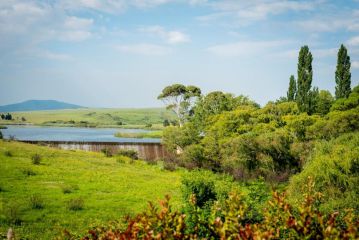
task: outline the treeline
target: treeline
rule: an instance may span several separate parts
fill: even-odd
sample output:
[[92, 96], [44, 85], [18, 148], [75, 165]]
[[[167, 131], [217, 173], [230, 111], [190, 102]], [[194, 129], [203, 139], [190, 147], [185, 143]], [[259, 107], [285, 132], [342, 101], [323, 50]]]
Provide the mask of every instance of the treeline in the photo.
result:
[[2, 120], [13, 120], [13, 118], [11, 114], [9, 113], [6, 114], [4, 113], [0, 115]]
[[[276, 183], [281, 182], [286, 182], [296, 173], [296, 177], [291, 179], [290, 188], [293, 193], [301, 191], [294, 186], [302, 186], [307, 177], [311, 176], [316, 180], [319, 191], [324, 192], [329, 196], [323, 203], [327, 204], [327, 211], [348, 207], [359, 208], [354, 199], [359, 197], [359, 193], [355, 188], [359, 183], [359, 170], [357, 160], [359, 156], [359, 143], [358, 139], [359, 121], [359, 86], [351, 89], [350, 59], [343, 44], [338, 53], [338, 62], [335, 74], [336, 89], [334, 98], [329, 91], [319, 89], [311, 85], [313, 72], [311, 63], [313, 58], [307, 46], [301, 48], [298, 59], [298, 77], [290, 76], [288, 95], [274, 102], [268, 102], [264, 107], [260, 107], [257, 103], [245, 96], [237, 96], [217, 91], [203, 96], [199, 88], [192, 86], [187, 87], [180, 84], [175, 84], [165, 88], [159, 98], [166, 101], [168, 108], [174, 109], [181, 123], [179, 127], [170, 126], [165, 129], [163, 135], [163, 143], [172, 156], [164, 161], [169, 170], [179, 166], [191, 169], [207, 169], [217, 173], [229, 174], [236, 179], [245, 181], [262, 177], [267, 181]], [[330, 155], [331, 149], [340, 149], [341, 155], [334, 152]], [[343, 145], [346, 140], [347, 148]]]

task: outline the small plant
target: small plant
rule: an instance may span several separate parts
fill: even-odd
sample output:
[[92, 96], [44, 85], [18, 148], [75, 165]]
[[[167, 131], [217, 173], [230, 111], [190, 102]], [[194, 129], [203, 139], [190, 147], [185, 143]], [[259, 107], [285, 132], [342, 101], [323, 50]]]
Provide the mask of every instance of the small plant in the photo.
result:
[[132, 159], [126, 156], [120, 155], [116, 157], [118, 158], [117, 159], [116, 161], [120, 164], [124, 164], [128, 162], [133, 161]]
[[121, 149], [116, 153], [119, 155], [125, 156], [135, 160], [139, 159], [138, 158], [138, 152], [134, 150], [130, 149]]
[[112, 149], [106, 148], [102, 149], [101, 148], [101, 152], [105, 154], [106, 157], [112, 157], [113, 155], [112, 151], [110, 150]]
[[31, 195], [29, 199], [29, 203], [32, 209], [43, 209], [44, 207], [43, 199], [38, 195]]
[[170, 171], [175, 171], [176, 169], [176, 164], [173, 162], [168, 161], [164, 161], [163, 164], [163, 169]]
[[67, 209], [73, 211], [75, 211], [82, 210], [84, 206], [84, 200], [81, 198], [73, 198], [75, 199], [70, 199], [67, 203]]
[[11, 203], [10, 205], [4, 207], [4, 214], [8, 223], [11, 224], [20, 225], [22, 221], [21, 217], [21, 213], [19, 205], [15, 203]]
[[24, 175], [29, 176], [34, 176], [37, 174], [30, 168], [25, 169], [23, 171]]
[[8, 157], [12, 157], [13, 155], [11, 151], [7, 150], [4, 152], [4, 155]]
[[148, 165], [157, 165], [157, 161], [155, 160], [148, 160], [146, 161]]
[[31, 158], [33, 164], [36, 165], [40, 165], [41, 161], [41, 155], [40, 155], [36, 153], [37, 154], [34, 154]]
[[69, 194], [73, 192], [74, 192], [74, 191], [79, 189], [78, 185], [66, 185], [62, 186], [62, 192], [65, 194]]

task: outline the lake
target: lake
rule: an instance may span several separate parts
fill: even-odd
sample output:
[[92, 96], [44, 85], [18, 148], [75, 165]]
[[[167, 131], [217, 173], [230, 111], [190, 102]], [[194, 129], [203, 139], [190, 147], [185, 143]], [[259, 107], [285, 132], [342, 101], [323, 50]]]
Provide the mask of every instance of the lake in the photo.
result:
[[50, 127], [28, 126], [20, 126], [8, 125], [6, 129], [1, 129], [0, 131], [2, 132], [5, 139], [9, 139], [12, 135], [15, 139], [20, 140], [47, 141], [73, 141], [96, 142], [160, 142], [160, 139], [145, 138], [141, 139], [135, 138], [119, 138], [114, 136], [115, 132], [134, 133], [145, 132], [149, 132], [149, 130], [139, 129], [127, 129], [105, 128], [90, 128], [68, 127]]

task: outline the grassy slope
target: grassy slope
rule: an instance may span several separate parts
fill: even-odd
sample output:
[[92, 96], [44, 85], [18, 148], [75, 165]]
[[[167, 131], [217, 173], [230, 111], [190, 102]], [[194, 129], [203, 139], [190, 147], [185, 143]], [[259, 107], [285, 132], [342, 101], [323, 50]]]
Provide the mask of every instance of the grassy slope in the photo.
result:
[[[54, 149], [21, 143], [0, 141], [0, 200], [0, 233], [4, 233], [9, 226], [6, 220], [6, 213], [9, 206], [14, 205], [19, 206], [21, 218], [24, 222], [21, 226], [14, 227], [18, 235], [32, 239], [49, 239], [56, 235], [65, 228], [73, 231], [82, 233], [91, 226], [107, 222], [111, 220], [118, 219], [127, 214], [133, 214], [142, 210], [146, 207], [147, 201], [151, 200], [155, 201], [162, 198], [166, 194], [170, 194], [175, 204], [179, 204], [180, 171], [170, 172], [162, 170], [159, 166], [152, 166], [140, 161], [133, 163], [118, 163], [115, 158], [107, 158], [98, 153], [67, 151]], [[79, 211], [71, 211], [66, 208], [67, 200], [81, 196], [85, 202], [84, 209]], [[29, 198], [33, 193], [43, 198], [45, 207], [39, 210], [30, 209]], [[77, 185], [79, 189], [69, 194], [62, 193], [62, 186]], [[39, 152], [42, 156], [42, 163], [38, 165], [32, 165], [31, 156]], [[23, 170], [32, 169], [37, 175], [28, 177]], [[9, 151], [14, 155], [11, 157], [6, 156], [5, 151]]]
[[[25, 117], [27, 123], [40, 124], [46, 123], [50, 125], [49, 122], [58, 120], [66, 122], [71, 120], [76, 122], [87, 121], [98, 126], [115, 126], [119, 127], [117, 123], [120, 121], [129, 127], [136, 125], [144, 125], [148, 123], [154, 124], [158, 126], [162, 126], [163, 120], [166, 119], [173, 119], [173, 114], [169, 111], [163, 108], [148, 108], [144, 109], [83, 109], [61, 110], [42, 111], [22, 112], [12, 112], [13, 118], [18, 119], [12, 122], [21, 122], [21, 118]], [[8, 121], [1, 121], [2, 124], [10, 122]], [[54, 125], [63, 125], [63, 123], [58, 124], [51, 124]]]

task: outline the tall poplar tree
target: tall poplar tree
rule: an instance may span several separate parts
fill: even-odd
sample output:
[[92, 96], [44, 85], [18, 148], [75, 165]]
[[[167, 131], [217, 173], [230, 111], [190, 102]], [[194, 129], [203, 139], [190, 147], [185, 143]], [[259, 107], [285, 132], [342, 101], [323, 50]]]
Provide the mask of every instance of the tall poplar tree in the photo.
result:
[[295, 79], [293, 75], [290, 76], [289, 87], [287, 93], [287, 100], [290, 101], [294, 101], [296, 97], [296, 92], [297, 90], [296, 83]]
[[349, 95], [351, 91], [351, 74], [350, 69], [351, 65], [350, 58], [348, 55], [346, 47], [342, 44], [338, 52], [337, 59], [337, 65], [335, 75], [335, 80], [336, 84], [335, 91], [335, 95], [337, 99], [342, 98], [347, 98]]
[[310, 92], [312, 81], [313, 70], [312, 69], [312, 62], [313, 58], [311, 53], [309, 50], [308, 46], [303, 46], [300, 50], [298, 59], [297, 80], [297, 91], [296, 100], [300, 111], [303, 112], [309, 112], [310, 110], [310, 100], [311, 94], [309, 94]]

